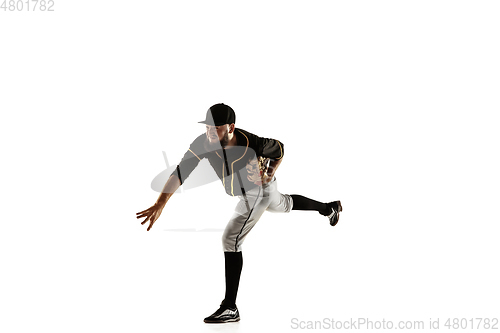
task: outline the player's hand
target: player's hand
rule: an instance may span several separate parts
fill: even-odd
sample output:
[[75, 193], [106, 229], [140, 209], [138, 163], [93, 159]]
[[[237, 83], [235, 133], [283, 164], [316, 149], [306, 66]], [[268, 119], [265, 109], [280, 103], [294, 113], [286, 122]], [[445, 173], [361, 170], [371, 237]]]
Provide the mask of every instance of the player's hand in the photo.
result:
[[159, 217], [165, 205], [165, 203], [159, 203], [157, 202], [151, 207], [141, 212], [137, 213], [136, 212], [138, 220], [139, 219], [143, 217], [147, 218], [140, 224], [144, 225], [149, 219], [150, 223], [148, 227], [147, 230], [148, 232], [152, 227], [155, 222]]

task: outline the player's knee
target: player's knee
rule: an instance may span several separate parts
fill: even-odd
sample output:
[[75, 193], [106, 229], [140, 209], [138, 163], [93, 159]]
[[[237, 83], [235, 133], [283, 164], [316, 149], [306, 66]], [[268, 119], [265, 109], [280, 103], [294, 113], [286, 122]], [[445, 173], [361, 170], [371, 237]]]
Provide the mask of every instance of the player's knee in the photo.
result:
[[234, 242], [231, 242], [228, 236], [228, 232], [224, 232], [221, 239], [222, 243], [222, 247], [224, 252], [229, 252], [234, 251]]
[[223, 240], [222, 245], [223, 251], [226, 252], [233, 252], [237, 251], [236, 243], [225, 240]]

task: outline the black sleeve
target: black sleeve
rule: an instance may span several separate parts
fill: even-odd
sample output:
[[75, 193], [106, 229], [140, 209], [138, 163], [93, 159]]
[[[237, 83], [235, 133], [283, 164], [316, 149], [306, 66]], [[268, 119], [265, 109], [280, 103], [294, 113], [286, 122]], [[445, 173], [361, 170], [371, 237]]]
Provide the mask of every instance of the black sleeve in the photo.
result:
[[203, 158], [205, 158], [205, 152], [203, 148], [204, 134], [199, 136], [196, 140], [191, 143], [190, 148], [186, 152], [177, 167], [172, 173], [171, 175], [176, 175], [180, 181], [181, 185], [182, 185]]
[[284, 147], [283, 143], [279, 141], [274, 139], [264, 138], [258, 137], [258, 155], [263, 157], [270, 158], [277, 160], [281, 159], [284, 155]]

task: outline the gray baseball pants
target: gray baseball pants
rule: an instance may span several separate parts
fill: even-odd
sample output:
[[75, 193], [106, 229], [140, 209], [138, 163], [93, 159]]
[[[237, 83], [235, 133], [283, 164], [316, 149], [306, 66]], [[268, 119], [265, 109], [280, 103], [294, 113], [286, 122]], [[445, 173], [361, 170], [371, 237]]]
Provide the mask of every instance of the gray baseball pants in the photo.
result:
[[241, 252], [241, 246], [247, 235], [257, 222], [266, 210], [275, 213], [287, 213], [291, 211], [293, 206], [293, 201], [290, 195], [286, 194], [281, 194], [277, 189], [277, 184], [275, 176], [272, 181], [268, 183], [248, 191], [243, 195], [238, 196], [239, 200], [234, 212], [223, 233], [222, 240], [224, 252]]

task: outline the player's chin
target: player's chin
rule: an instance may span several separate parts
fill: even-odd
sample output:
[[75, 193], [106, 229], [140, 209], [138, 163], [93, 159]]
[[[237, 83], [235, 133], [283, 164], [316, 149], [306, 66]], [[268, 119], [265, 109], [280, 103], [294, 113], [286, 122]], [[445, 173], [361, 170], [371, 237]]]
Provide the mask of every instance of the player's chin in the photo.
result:
[[216, 145], [219, 141], [216, 139], [214, 139], [208, 138], [208, 144], [212, 146]]

